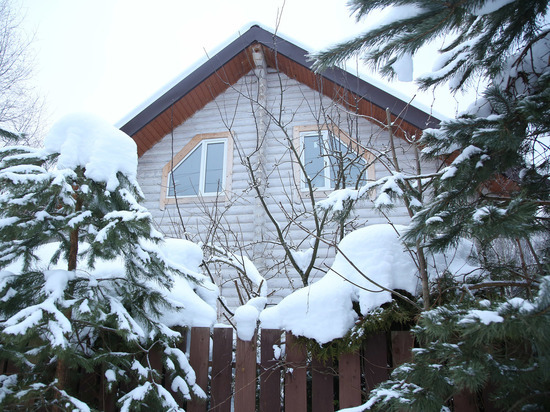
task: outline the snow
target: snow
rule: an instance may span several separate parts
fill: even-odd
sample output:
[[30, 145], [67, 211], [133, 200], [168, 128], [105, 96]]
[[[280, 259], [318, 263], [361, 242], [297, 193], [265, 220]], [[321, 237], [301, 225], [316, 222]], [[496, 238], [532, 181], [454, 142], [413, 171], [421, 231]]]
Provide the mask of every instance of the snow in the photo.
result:
[[381, 208], [385, 206], [392, 206], [393, 202], [391, 198], [387, 193], [383, 192], [375, 199], [374, 204], [376, 208]]
[[239, 307], [235, 310], [234, 319], [236, 324], [237, 336], [244, 341], [249, 341], [253, 338], [260, 312], [264, 309], [267, 303], [267, 298], [264, 296], [260, 296], [249, 300], [246, 304]]
[[443, 169], [443, 173], [441, 176], [441, 180], [445, 180], [451, 178], [455, 176], [458, 170], [456, 166], [450, 166]]
[[281, 359], [282, 352], [282, 348], [278, 345], [273, 345], [274, 358], [272, 359], [277, 360]]
[[120, 172], [127, 176], [131, 181], [135, 181], [137, 166], [137, 146], [131, 138], [121, 131], [98, 117], [88, 114], [72, 114], [66, 116], [55, 124], [45, 139], [44, 144], [47, 153], [60, 153], [57, 163], [57, 169], [75, 169], [79, 167], [85, 168], [85, 176], [97, 182], [102, 182], [106, 183], [108, 191], [112, 192], [120, 185], [116, 174]]
[[313, 248], [309, 248], [306, 250], [291, 250], [291, 253], [293, 258], [300, 269], [304, 272], [308, 269], [307, 268], [311, 261], [314, 252]]
[[241, 257], [243, 264], [244, 273], [249, 280], [259, 289], [259, 295], [263, 297], [267, 296], [267, 283], [264, 277], [262, 277], [257, 269], [251, 260], [246, 256]]
[[457, 165], [464, 161], [468, 160], [469, 159], [473, 156], [482, 152], [482, 150], [474, 145], [469, 145], [471, 146], [466, 147], [455, 159], [452, 163], [452, 165]]
[[[191, 385], [195, 395], [201, 398], [206, 398], [206, 395], [204, 391], [196, 382], [196, 375], [194, 370], [190, 365], [188, 360], [185, 354], [180, 350], [176, 348], [165, 348], [165, 354], [174, 358], [177, 362], [183, 372], [184, 372], [187, 383], [178, 381], [172, 384], [172, 386], [182, 391], [182, 394], [189, 400], [189, 390], [188, 385]], [[182, 385], [185, 384], [185, 387]]]
[[435, 217], [428, 218], [426, 221], [426, 225], [434, 224], [439, 223], [443, 223], [443, 219], [442, 218], [438, 216], [433, 216]]
[[256, 307], [252, 305], [242, 305], [235, 310], [234, 319], [236, 324], [237, 334], [238, 338], [244, 341], [249, 341], [253, 338], [255, 330], [257, 325], [257, 321], [260, 313]]
[[[404, 250], [394, 229], [388, 225], [373, 225], [355, 231], [346, 236], [339, 245], [340, 250], [329, 272], [319, 281], [288, 296], [277, 305], [266, 309], [259, 316], [263, 328], [284, 329], [293, 333], [315, 339], [322, 344], [344, 335], [353, 325], [357, 317], [352, 305], [354, 301], [358, 301], [363, 314], [391, 300], [391, 294], [380, 287], [403, 289], [415, 294], [418, 282], [416, 275], [416, 269], [410, 260], [408, 253]], [[379, 286], [374, 285], [372, 281], [376, 282]], [[350, 261], [357, 267], [355, 269]]]
[[[283, 329], [298, 335], [313, 339], [322, 344], [344, 336], [353, 326], [358, 317], [353, 307], [353, 302], [358, 302], [361, 314], [366, 315], [392, 299], [392, 294], [387, 290], [400, 289], [417, 295], [420, 285], [417, 269], [408, 252], [401, 243], [398, 233], [404, 232], [407, 227], [396, 225], [380, 224], [357, 229], [346, 236], [339, 244], [339, 251], [330, 270], [317, 282], [296, 291], [282, 300], [278, 305], [264, 309], [259, 317], [262, 328], [269, 329]], [[428, 256], [429, 272], [432, 277], [447, 269], [459, 277], [465, 277], [477, 269], [467, 264], [474, 245], [464, 240], [457, 247], [453, 256], [447, 256], [440, 254]], [[247, 308], [247, 314], [253, 320], [253, 311]]]
[[367, 31], [377, 30], [386, 25], [390, 25], [395, 23], [401, 20], [414, 18], [418, 16], [424, 12], [424, 9], [414, 4], [403, 4], [405, 5], [392, 6], [383, 8], [379, 16], [376, 20], [368, 21]]
[[70, 272], [65, 270], [61, 270], [48, 270], [44, 272], [45, 283], [44, 284], [44, 291], [48, 294], [51, 299], [56, 300], [63, 298], [63, 293], [67, 285], [70, 280], [74, 279], [75, 275], [74, 272]]
[[106, 378], [108, 382], [116, 382], [116, 374], [113, 369], [109, 369], [105, 371], [105, 378]]
[[497, 208], [495, 207], [484, 206], [474, 211], [473, 215], [472, 216], [473, 221], [477, 223], [483, 223], [484, 218], [491, 215], [493, 213], [499, 214], [500, 215], [504, 215], [506, 214], [506, 210]]
[[[208, 281], [199, 271], [199, 265], [202, 260], [202, 251], [199, 246], [189, 241], [176, 239], [167, 239], [166, 243], [161, 244], [158, 249], [169, 265], [199, 280], [200, 284], [195, 284], [182, 277], [175, 277], [171, 290], [162, 289], [157, 283], [151, 283], [150, 287], [161, 291], [169, 301], [177, 310], [166, 310], [158, 321], [169, 327], [178, 326], [197, 326], [210, 327], [216, 320], [216, 298], [218, 294], [217, 286]], [[81, 261], [76, 272], [66, 271], [67, 263], [63, 258], [55, 264], [49, 263], [59, 246], [56, 242], [38, 248], [36, 252], [46, 280], [43, 291], [48, 297], [41, 305], [33, 306], [25, 309], [6, 323], [6, 333], [21, 334], [39, 322], [44, 311], [60, 315], [53, 303], [54, 300], [62, 297], [68, 281], [76, 276], [89, 280], [90, 284], [97, 286], [98, 282], [125, 276], [124, 259], [106, 260], [96, 260], [93, 270]], [[126, 329], [133, 332], [133, 338], [144, 337], [145, 333], [118, 301], [118, 296], [110, 296], [111, 313], [115, 315]], [[7, 266], [6, 270], [0, 271], [0, 285], [3, 279], [16, 275], [22, 271], [23, 262], [19, 259]], [[87, 301], [83, 300], [79, 307], [80, 314], [89, 311]], [[57, 322], [62, 322], [59, 330], [65, 331], [70, 330], [70, 324], [65, 325], [59, 318]], [[59, 334], [55, 341], [62, 345], [63, 339]], [[80, 250], [84, 250], [88, 246], [83, 244]]]
[[517, 0], [487, 0], [479, 7], [475, 8], [472, 12], [473, 15], [480, 16], [486, 15], [492, 13], [509, 4]]
[[399, 57], [392, 66], [393, 69], [397, 75], [399, 81], [406, 82], [413, 82], [413, 60], [411, 54], [407, 53]]
[[73, 409], [73, 411], [84, 412], [90, 412], [91, 410], [86, 403], [83, 402], [69, 395], [66, 391], [62, 390], [59, 390], [59, 391], [63, 398], [68, 399], [70, 403], [72, 403], [76, 409]]
[[217, 286], [200, 273], [200, 268], [203, 258], [202, 249], [195, 243], [182, 239], [166, 239], [161, 248], [165, 262], [171, 266], [191, 276], [200, 283], [196, 285], [181, 277], [175, 278], [171, 290], [166, 293], [166, 297], [174, 304], [181, 308], [177, 315], [168, 313], [160, 319], [169, 326], [210, 327], [216, 320], [216, 308], [219, 291]]
[[471, 309], [465, 317], [457, 323], [462, 324], [475, 323], [478, 321], [486, 325], [493, 323], [499, 323], [504, 321], [503, 317], [498, 314], [497, 312], [488, 310], [483, 310]]

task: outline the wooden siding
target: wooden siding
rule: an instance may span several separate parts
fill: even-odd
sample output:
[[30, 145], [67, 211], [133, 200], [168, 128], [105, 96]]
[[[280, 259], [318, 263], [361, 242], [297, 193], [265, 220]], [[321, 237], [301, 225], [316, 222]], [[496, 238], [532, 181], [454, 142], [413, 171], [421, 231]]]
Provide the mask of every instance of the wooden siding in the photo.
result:
[[148, 125], [137, 132], [133, 137], [138, 146], [138, 155], [140, 157], [158, 142], [158, 137], [168, 134], [174, 126], [183, 123], [215, 98], [237, 82], [241, 77], [252, 69], [252, 61], [249, 48], [241, 52], [219, 70], [215, 72], [186, 95], [181, 97], [171, 106], [151, 121]]
[[[256, 206], [255, 192], [250, 189], [249, 177], [240, 155], [251, 155], [256, 148], [258, 136], [250, 99], [257, 97], [257, 77], [251, 71], [180, 125], [139, 158], [138, 179], [145, 196], [145, 206], [150, 210], [159, 229], [169, 237], [182, 237], [183, 229], [175, 205], [166, 205], [165, 211], [160, 209], [162, 169], [173, 156], [198, 134], [227, 132], [229, 126], [235, 138], [233, 156], [232, 190], [224, 202], [186, 203], [179, 204], [184, 228], [191, 240], [228, 243], [248, 253], [268, 282], [268, 286], [272, 294], [270, 303], [277, 302], [292, 290], [303, 286], [300, 277], [287, 265], [280, 265], [268, 271], [274, 261], [283, 261], [284, 250], [273, 246], [275, 229], [265, 216], [265, 228], [261, 245], [251, 248], [255, 240], [255, 222], [262, 213]], [[297, 187], [285, 132], [292, 138], [294, 126], [311, 126], [327, 120], [377, 154], [388, 152], [389, 140], [388, 131], [363, 118], [350, 120], [348, 110], [315, 90], [270, 68], [267, 75], [266, 107], [276, 116], [270, 119], [265, 138], [264, 155], [266, 162], [267, 184], [266, 191], [274, 217], [279, 222], [286, 221], [285, 212], [276, 205], [291, 205], [299, 210], [307, 209], [309, 202], [302, 202], [302, 195]], [[225, 267], [220, 269], [220, 277], [216, 280], [222, 288], [222, 294], [233, 308], [239, 303], [233, 282], [235, 272]], [[355, 210], [355, 227], [386, 222], [372, 207], [372, 202], [368, 199]], [[227, 231], [218, 231], [217, 237], [209, 235], [206, 208], [211, 214], [217, 206], [223, 213], [222, 227]], [[287, 233], [296, 248], [307, 249], [310, 236], [295, 224]], [[403, 169], [415, 164], [411, 148], [398, 138], [400, 163]], [[322, 243], [316, 267], [329, 265], [335, 252]], [[392, 216], [394, 222], [400, 224], [409, 222], [404, 207], [395, 207]], [[382, 162], [375, 162], [374, 177], [379, 178], [389, 173]], [[313, 222], [300, 222], [309, 229], [313, 229]], [[313, 273], [312, 280], [318, 279], [324, 272]], [[283, 128], [275, 125], [275, 119], [280, 119]]]

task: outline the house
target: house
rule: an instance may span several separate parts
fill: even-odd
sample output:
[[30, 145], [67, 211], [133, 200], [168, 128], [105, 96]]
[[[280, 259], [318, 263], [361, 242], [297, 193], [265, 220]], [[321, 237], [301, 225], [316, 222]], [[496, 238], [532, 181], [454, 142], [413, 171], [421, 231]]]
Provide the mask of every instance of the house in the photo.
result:
[[[183, 237], [202, 242], [210, 252], [205, 268], [222, 288], [223, 303], [230, 308], [256, 294], [268, 294], [271, 302], [276, 302], [290, 291], [313, 281], [323, 274], [335, 252], [335, 243], [346, 233], [356, 227], [386, 221], [372, 206], [368, 198], [343, 219], [336, 221], [314, 205], [335, 188], [354, 187], [386, 175], [398, 168], [411, 171], [416, 167], [414, 148], [409, 142], [419, 136], [424, 128], [438, 125], [437, 119], [389, 93], [339, 68], [330, 69], [320, 74], [314, 73], [304, 49], [258, 26], [254, 25], [132, 118], [120, 128], [136, 141], [139, 155], [138, 180], [145, 195], [145, 205], [151, 212], [159, 229], [168, 236]], [[408, 211], [401, 205], [392, 210], [392, 219], [399, 224], [408, 221]], [[388, 126], [388, 113], [391, 117], [392, 131]]]

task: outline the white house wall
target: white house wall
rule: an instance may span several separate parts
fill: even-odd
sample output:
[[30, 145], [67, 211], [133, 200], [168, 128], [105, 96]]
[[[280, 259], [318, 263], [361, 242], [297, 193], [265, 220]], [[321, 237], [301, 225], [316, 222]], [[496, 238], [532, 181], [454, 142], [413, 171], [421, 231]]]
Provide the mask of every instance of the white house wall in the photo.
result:
[[[240, 253], [249, 255], [268, 282], [272, 302], [276, 302], [295, 288], [302, 286], [301, 280], [290, 264], [279, 265], [276, 270], [268, 270], [274, 259], [281, 261], [284, 255], [283, 247], [274, 247], [274, 228], [258, 205], [255, 192], [250, 186], [249, 176], [240, 156], [252, 154], [257, 146], [257, 126], [254, 120], [253, 109], [257, 119], [260, 108], [251, 104], [250, 97], [257, 99], [257, 77], [251, 72], [184, 123], [175, 128], [173, 134], [165, 137], [139, 159], [138, 180], [145, 196], [145, 206], [150, 210], [159, 229], [169, 237], [184, 237], [181, 219], [184, 223], [186, 234], [191, 240], [231, 246]], [[283, 204], [287, 209], [293, 200], [296, 207], [300, 207], [300, 194], [294, 188], [295, 178], [284, 130], [293, 137], [293, 127], [321, 124], [327, 119], [353, 138], [358, 138], [376, 154], [387, 151], [389, 144], [388, 132], [366, 119], [356, 119], [330, 100], [308, 87], [268, 69], [266, 98], [267, 116], [265, 143], [263, 155], [268, 184], [265, 190], [275, 220], [283, 225], [287, 220], [285, 213], [276, 205]], [[230, 199], [217, 205], [212, 202], [179, 203], [179, 214], [175, 205], [169, 204], [162, 211], [160, 205], [162, 168], [197, 134], [225, 132], [229, 129], [234, 135], [233, 165]], [[222, 294], [231, 307], [238, 305], [238, 298], [233, 281], [236, 271], [224, 266], [217, 281], [222, 287]], [[386, 222], [385, 218], [373, 209], [371, 199], [366, 199], [356, 210], [356, 226]], [[287, 236], [298, 249], [306, 250], [311, 237], [297, 225], [292, 225]], [[400, 139], [395, 139], [400, 146], [397, 150], [401, 166], [406, 167], [414, 163], [413, 151]], [[208, 229], [211, 220], [205, 212], [205, 208], [217, 215], [223, 212], [221, 228], [213, 239]], [[332, 248], [322, 244], [316, 266], [322, 268], [329, 264], [334, 253]], [[408, 217], [405, 208], [399, 207], [392, 211], [392, 220], [397, 223], [407, 223]], [[382, 162], [375, 162], [375, 179], [389, 174]], [[254, 225], [264, 218], [263, 229], [255, 230]], [[264, 243], [254, 245], [255, 237], [262, 236]], [[301, 221], [306, 227], [313, 229], [313, 222]], [[312, 280], [322, 275], [319, 271]]]

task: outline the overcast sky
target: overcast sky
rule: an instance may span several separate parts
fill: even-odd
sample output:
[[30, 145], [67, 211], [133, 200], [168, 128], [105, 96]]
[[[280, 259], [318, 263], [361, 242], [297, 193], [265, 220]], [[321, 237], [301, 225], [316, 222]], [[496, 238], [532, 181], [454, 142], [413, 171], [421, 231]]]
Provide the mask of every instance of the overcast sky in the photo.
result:
[[[49, 125], [69, 112], [82, 111], [95, 113], [116, 124], [156, 92], [183, 72], [187, 72], [223, 45], [236, 38], [237, 34], [255, 22], [268, 29], [278, 28], [280, 34], [311, 51], [321, 49], [365, 31], [368, 22], [356, 23], [346, 6], [347, 0], [208, 0], [11, 0], [19, 5], [25, 31], [35, 37], [33, 48], [36, 56], [34, 81], [40, 94], [45, 98]], [[433, 102], [432, 94], [416, 97], [422, 103], [450, 116], [456, 111], [454, 100], [447, 95]], [[395, 82], [390, 86], [412, 97], [415, 93], [415, 85]], [[415, 75], [430, 68], [415, 71]]]

